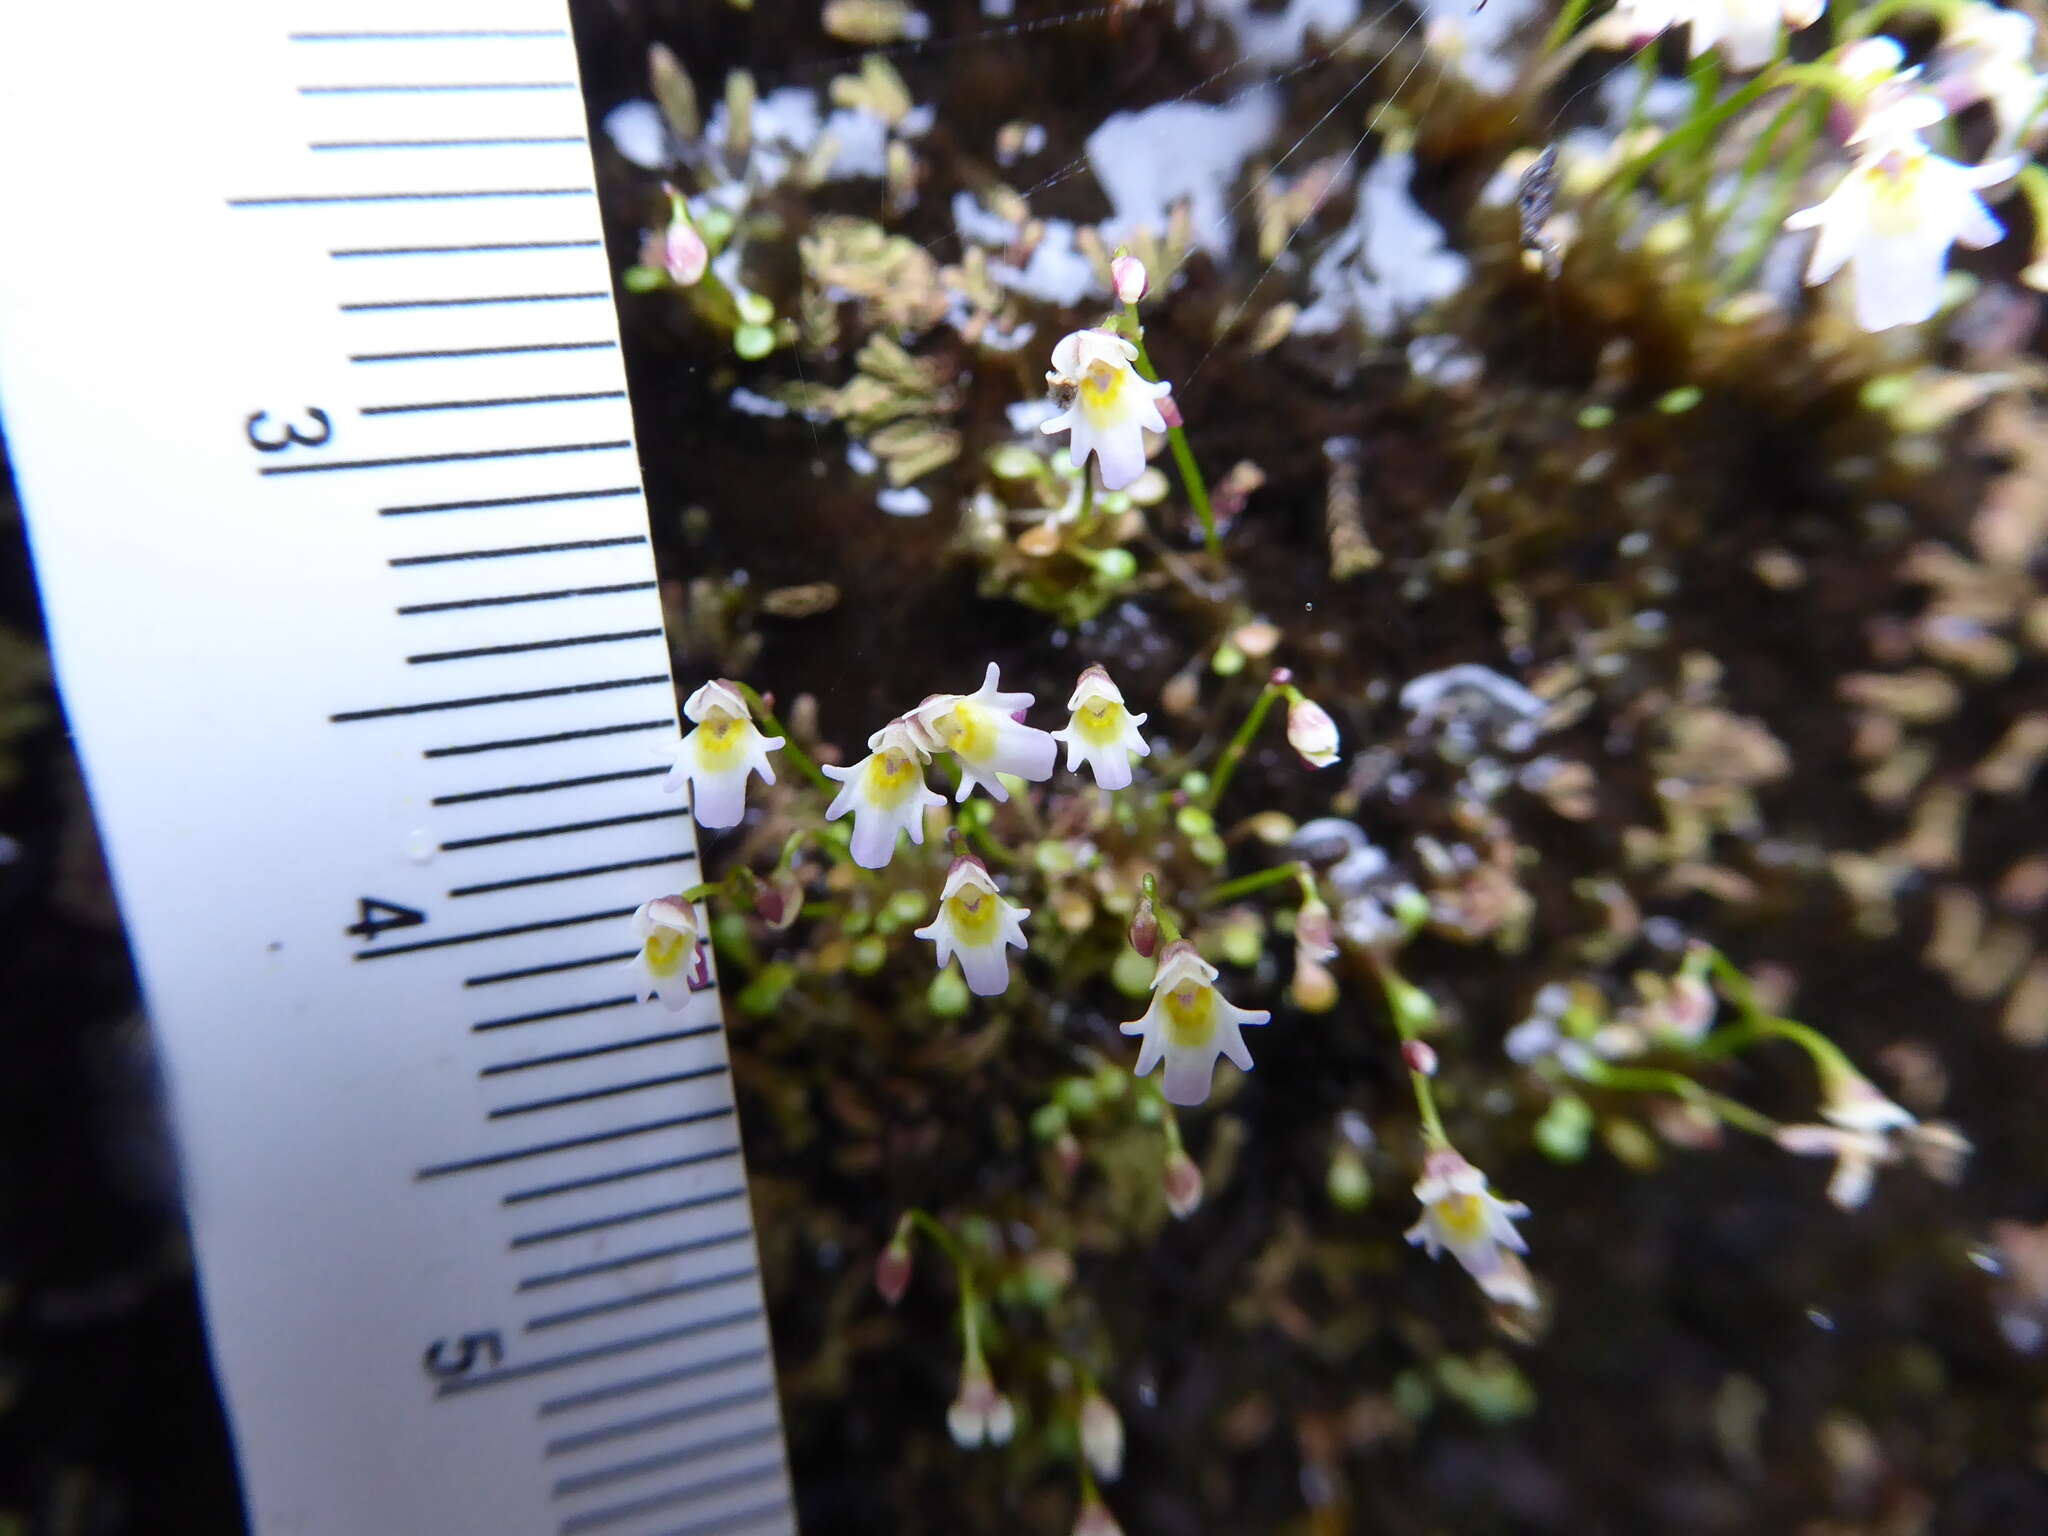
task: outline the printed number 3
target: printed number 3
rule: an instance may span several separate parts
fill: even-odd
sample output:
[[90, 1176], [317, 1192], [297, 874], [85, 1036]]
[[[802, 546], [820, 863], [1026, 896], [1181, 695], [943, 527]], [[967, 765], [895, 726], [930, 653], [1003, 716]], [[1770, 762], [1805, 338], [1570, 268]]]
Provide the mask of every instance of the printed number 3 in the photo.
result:
[[427, 1347], [422, 1357], [423, 1368], [430, 1378], [443, 1381], [465, 1376], [481, 1365], [495, 1369], [503, 1361], [502, 1336], [497, 1330], [462, 1335], [457, 1340], [437, 1339]]
[[[317, 435], [293, 422], [273, 423], [273, 430], [266, 434], [264, 429], [269, 417], [268, 411], [257, 411], [247, 418], [245, 429], [248, 442], [260, 452], [270, 453], [281, 452], [293, 446], [318, 447], [330, 442], [333, 433], [331, 417], [323, 408], [308, 407], [306, 413], [317, 429]], [[276, 426], [281, 426], [282, 435], [277, 435]]]

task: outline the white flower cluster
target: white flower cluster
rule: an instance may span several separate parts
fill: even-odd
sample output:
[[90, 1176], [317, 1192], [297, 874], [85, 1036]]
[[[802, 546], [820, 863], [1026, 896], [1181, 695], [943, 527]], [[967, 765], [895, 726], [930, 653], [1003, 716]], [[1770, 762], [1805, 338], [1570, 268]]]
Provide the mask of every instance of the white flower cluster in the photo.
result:
[[[1100, 788], [1123, 789], [1132, 782], [1130, 760], [1151, 750], [1137, 730], [1148, 717], [1131, 713], [1107, 671], [1097, 664], [1084, 670], [1069, 701], [1070, 723], [1055, 733], [1022, 722], [1035, 695], [1001, 690], [998, 664], [989, 663], [981, 687], [971, 694], [935, 694], [869, 737], [869, 755], [849, 767], [825, 766], [822, 771], [842, 786], [826, 812], [828, 821], [852, 814], [851, 856], [863, 868], [880, 869], [892, 860], [901, 834], [922, 845], [925, 811], [945, 803], [925, 782], [924, 768], [936, 755], [951, 753], [959, 773], [956, 801], [965, 801], [977, 786], [999, 803], [1010, 798], [1003, 776], [1037, 782], [1053, 776], [1060, 742], [1066, 743], [1070, 772], [1085, 762]], [[983, 863], [965, 856], [952, 864], [934, 920], [915, 935], [933, 941], [941, 969], [957, 955], [970, 990], [981, 996], [999, 995], [1009, 986], [1007, 949], [1027, 947], [1021, 921], [1031, 914], [1004, 899]]]
[[2007, 157], [1970, 167], [1931, 151], [1920, 136], [1943, 119], [1951, 107], [1989, 100], [1999, 120], [2001, 142], [2015, 142], [2041, 101], [2041, 82], [2032, 69], [2033, 24], [2020, 15], [1985, 5], [1970, 5], [1936, 56], [1937, 95], [1923, 89], [1920, 69], [1901, 69], [1904, 52], [1891, 38], [1871, 38], [1845, 51], [1838, 65], [1864, 92], [1864, 106], [1848, 144], [1858, 156], [1834, 191], [1823, 202], [1790, 215], [1786, 227], [1818, 231], [1805, 279], [1814, 285], [1847, 268], [1858, 326], [1873, 332], [1927, 321], [1937, 310], [1950, 249], [1957, 243], [1977, 249], [1999, 241], [2005, 230], [1980, 198], [1979, 191], [2011, 179], [2019, 165]]

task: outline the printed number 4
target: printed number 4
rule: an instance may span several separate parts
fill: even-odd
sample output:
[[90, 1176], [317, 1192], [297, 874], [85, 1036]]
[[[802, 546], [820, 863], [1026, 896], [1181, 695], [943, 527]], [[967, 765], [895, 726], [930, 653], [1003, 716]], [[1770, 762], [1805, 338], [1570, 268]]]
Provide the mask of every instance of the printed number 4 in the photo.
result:
[[348, 934], [371, 940], [390, 930], [418, 925], [426, 922], [425, 913], [399, 904], [365, 896], [358, 898], [359, 920], [345, 930]]

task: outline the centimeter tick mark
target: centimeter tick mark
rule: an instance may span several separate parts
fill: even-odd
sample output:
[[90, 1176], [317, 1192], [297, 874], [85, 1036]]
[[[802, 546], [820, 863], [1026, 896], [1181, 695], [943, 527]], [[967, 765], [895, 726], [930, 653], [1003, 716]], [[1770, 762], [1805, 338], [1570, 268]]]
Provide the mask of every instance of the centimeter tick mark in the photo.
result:
[[757, 1306], [649, 1333], [634, 1335], [540, 1359], [441, 1382], [436, 1390], [437, 1397], [448, 1397], [595, 1361], [619, 1357], [759, 1320], [763, 1312]]
[[[423, 1167], [416, 1171], [415, 1178], [422, 1181], [486, 1168], [687, 1127], [735, 1115], [732, 1107], [725, 1106], [538, 1144]], [[576, 1230], [593, 1230], [612, 1223], [600, 1222]], [[543, 1234], [527, 1239], [532, 1242], [545, 1241], [551, 1234]], [[736, 1190], [723, 1198], [733, 1198], [744, 1191]], [[512, 1247], [523, 1246], [521, 1239], [514, 1239]]]
[[360, 962], [404, 954], [458, 946], [631, 916], [633, 908], [618, 908], [406, 943], [357, 951], [353, 957]]
[[624, 389], [557, 393], [523, 396], [360, 407], [360, 414], [367, 416], [487, 409], [531, 405], [618, 399], [626, 398]]
[[[348, 723], [365, 720], [524, 702], [544, 698], [658, 685], [672, 687], [671, 679], [665, 674], [566, 685], [557, 687], [363, 709], [330, 714], [330, 723]], [[543, 832], [513, 835], [547, 835]], [[451, 846], [475, 846], [473, 842]]]
[[467, 803], [500, 798], [549, 793], [557, 791], [662, 775], [669, 772], [668, 768], [657, 766], [588, 775], [530, 784], [501, 787], [433, 797], [429, 803], [436, 806]]
[[295, 465], [267, 465], [259, 467], [258, 473], [267, 476], [385, 468], [414, 465], [593, 452], [628, 450], [632, 446], [627, 439], [584, 443], [541, 445], [359, 460], [332, 461]]
[[656, 590], [658, 584], [653, 580], [595, 586], [401, 605], [394, 610], [400, 617], [486, 607], [502, 606]]
[[471, 1025], [472, 1032], [485, 1032], [636, 1005], [642, 1000], [630, 994], [587, 1002], [480, 1021]]
[[556, 974], [603, 965], [620, 964], [633, 958], [638, 950], [623, 950], [553, 962], [465, 978], [463, 985], [467, 988], [480, 987], [524, 980], [539, 976]]

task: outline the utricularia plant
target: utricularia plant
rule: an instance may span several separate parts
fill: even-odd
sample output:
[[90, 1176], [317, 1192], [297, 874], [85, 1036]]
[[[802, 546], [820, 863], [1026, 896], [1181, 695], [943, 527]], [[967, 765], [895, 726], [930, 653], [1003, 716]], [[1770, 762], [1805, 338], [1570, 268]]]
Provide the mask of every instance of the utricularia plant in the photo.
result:
[[[1183, 1143], [1179, 1115], [1241, 1090], [1256, 1063], [1245, 1034], [1274, 1016], [1235, 1000], [1258, 953], [1238, 948], [1244, 901], [1277, 898], [1294, 948], [1290, 1004], [1301, 1013], [1328, 1013], [1347, 976], [1365, 978], [1413, 1101], [1411, 1243], [1461, 1266], [1490, 1306], [1512, 1313], [1542, 1304], [1523, 1227], [1540, 1230], [1541, 1213], [1500, 1191], [1464, 1148], [1498, 1147], [1501, 1110], [1462, 1100], [1456, 1142], [1436, 1099], [1441, 1052], [1452, 1044], [1429, 989], [1403, 973], [1412, 939], [1459, 922], [1455, 892], [1424, 889], [1451, 868], [1437, 851], [1413, 881], [1380, 869], [1362, 893], [1356, 875], [1295, 856], [1230, 878], [1214, 812], [1274, 711], [1305, 770], [1328, 769], [1343, 756], [1338, 721], [1279, 667], [1251, 695], [1237, 728], [1200, 760], [1148, 726], [1105, 665], [1083, 667], [1055, 730], [1031, 722], [1035, 695], [1006, 687], [993, 661], [971, 691], [930, 695], [879, 726], [850, 765], [816, 764], [759, 694], [735, 679], [708, 680], [685, 703], [689, 732], [666, 750], [707, 832], [760, 820], [783, 840], [773, 868], [734, 867], [720, 879], [648, 900], [631, 917], [633, 995], [677, 1009], [710, 983], [703, 951], [721, 903], [781, 931], [800, 921], [813, 897], [866, 892], [904, 940], [931, 944], [930, 1013], [943, 1023], [975, 1006], [1003, 1008], [1011, 1030], [1031, 1013], [1022, 973], [1071, 998], [1087, 983], [1033, 947], [1095, 919], [1092, 905], [1077, 918], [1067, 877], [1093, 856], [1091, 888], [1123, 921], [1112, 975], [1145, 1005], [1119, 1027], [1136, 1048], [1060, 1081], [1030, 1123], [1057, 1177], [1073, 1178], [1097, 1126], [1145, 1127], [1157, 1141], [1160, 1202], [1173, 1219], [1190, 1218], [1204, 1202], [1204, 1174]], [[1944, 1179], [1958, 1173], [1969, 1143], [1886, 1097], [1820, 1030], [1781, 1015], [1718, 949], [1695, 942], [1672, 975], [1638, 977], [1636, 1001], [1612, 1005], [1590, 980], [1546, 987], [1531, 1017], [1504, 1033], [1507, 1054], [1549, 1104], [1527, 1134], [1560, 1161], [1583, 1154], [1587, 1128], [1634, 1097], [1649, 1096], [1692, 1139], [1728, 1131], [1755, 1135], [1794, 1155], [1831, 1160], [1830, 1198], [1852, 1209], [1869, 1198], [1878, 1169], [1909, 1161]], [[1015, 1332], [998, 1307], [1018, 1283], [983, 1221], [906, 1212], [878, 1261], [875, 1281], [892, 1304], [906, 1292], [920, 1236], [944, 1254], [955, 1279], [961, 1377], [945, 1422], [961, 1447], [997, 1446], [1050, 1425], [1075, 1459], [1082, 1530], [1115, 1528], [1101, 1489], [1122, 1466], [1121, 1423], [1083, 1360], [1056, 1354], [1049, 1398], [1011, 1357]], [[1789, 1044], [1810, 1058], [1821, 1090], [1812, 1122], [1785, 1125], [1719, 1091], [1729, 1058]], [[1371, 1187], [1356, 1150], [1369, 1136], [1357, 1114], [1357, 1136], [1331, 1168], [1330, 1196], [1341, 1212], [1366, 1205]], [[1262, 812], [1236, 828], [1243, 848], [1295, 846]], [[862, 930], [870, 975], [882, 965], [883, 932]], [[1101, 860], [1102, 842], [1137, 851], [1123, 863]], [[779, 753], [797, 771], [782, 783], [770, 761]]]
[[[1927, 321], [1945, 302], [1953, 248], [1990, 246], [2006, 233], [1984, 199], [2019, 185], [2040, 210], [2048, 205], [2048, 183], [2024, 151], [2035, 136], [2046, 89], [2036, 62], [2035, 23], [2023, 13], [1975, 0], [1836, 8], [1831, 19], [1822, 0], [1622, 0], [1571, 44], [1633, 50], [1647, 79], [1656, 70], [1655, 38], [1682, 28], [1694, 58], [1695, 110], [1660, 133], [1642, 123], [1641, 102], [1609, 165], [1565, 176], [1596, 196], [1626, 193], [1647, 178], [1662, 178], [1667, 195], [1687, 208], [1684, 241], [1702, 275], [1731, 294], [1756, 273], [1778, 229], [1815, 232], [1805, 280], [1818, 286], [1842, 276], [1849, 311], [1860, 328], [1874, 332]], [[1938, 19], [1941, 33], [1925, 63], [1907, 66], [1905, 48], [1876, 28], [1924, 16]], [[1795, 62], [1788, 49], [1791, 33], [1832, 24], [1834, 42], [1809, 62]], [[1988, 143], [1958, 115], [1982, 105], [1992, 122]], [[1751, 146], [1736, 168], [1716, 160], [1715, 147], [1729, 142]], [[1791, 206], [1803, 182], [1822, 195], [1808, 208]], [[1717, 95], [1715, 64], [1740, 77]], [[1570, 8], [1559, 37], [1583, 8]], [[1750, 116], [1753, 133], [1730, 121]], [[2038, 260], [2027, 280], [2048, 269]]]

